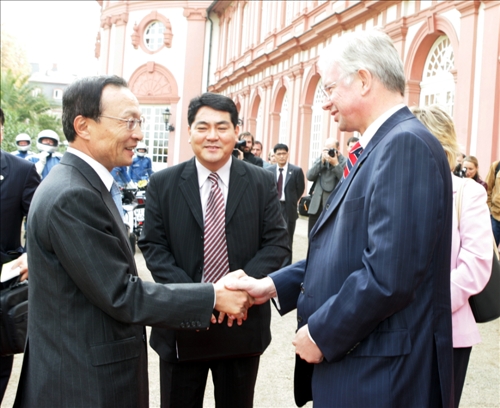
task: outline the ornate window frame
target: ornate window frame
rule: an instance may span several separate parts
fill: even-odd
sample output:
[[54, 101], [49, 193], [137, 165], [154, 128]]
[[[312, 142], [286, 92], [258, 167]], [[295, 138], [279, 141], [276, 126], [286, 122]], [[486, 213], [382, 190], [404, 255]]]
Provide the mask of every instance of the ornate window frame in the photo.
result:
[[180, 99], [178, 92], [178, 86], [174, 77], [168, 69], [163, 66], [151, 61], [139, 67], [138, 67], [132, 75], [129, 81], [129, 87], [141, 104], [176, 104]]
[[[131, 36], [132, 40], [132, 44], [136, 50], [140, 46], [143, 51], [149, 54], [154, 54], [159, 52], [166, 47], [167, 48], [171, 48], [173, 35], [172, 31], [172, 27], [169, 19], [164, 16], [156, 11], [153, 11], [143, 18], [139, 24], [140, 25], [135, 24], [133, 28], [134, 32]], [[144, 43], [145, 32], [148, 26], [155, 21], [161, 22], [165, 27], [163, 35], [164, 37], [163, 45], [154, 51], [147, 48], [147, 47]]]

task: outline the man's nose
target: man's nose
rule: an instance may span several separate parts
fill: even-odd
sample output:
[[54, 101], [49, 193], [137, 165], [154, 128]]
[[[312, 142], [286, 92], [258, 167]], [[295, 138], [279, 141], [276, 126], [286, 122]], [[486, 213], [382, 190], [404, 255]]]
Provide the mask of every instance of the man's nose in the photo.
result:
[[322, 105], [322, 109], [325, 110], [330, 110], [330, 109], [332, 105], [332, 103], [330, 99], [329, 98], [325, 98], [325, 100]]

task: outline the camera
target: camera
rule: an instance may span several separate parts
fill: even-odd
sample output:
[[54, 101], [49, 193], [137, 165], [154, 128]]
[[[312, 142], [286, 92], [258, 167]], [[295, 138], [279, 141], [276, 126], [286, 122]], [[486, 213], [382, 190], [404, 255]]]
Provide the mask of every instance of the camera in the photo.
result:
[[246, 141], [247, 140], [243, 139], [235, 143], [235, 147], [233, 150], [233, 156], [238, 157], [239, 157], [239, 155], [238, 151], [244, 152], [244, 148], [246, 145]]
[[334, 157], [337, 155], [337, 150], [332, 148], [333, 149], [329, 149], [328, 151], [328, 155], [333, 158]]
[[460, 164], [458, 164], [455, 168], [453, 172], [454, 175], [461, 178], [465, 178], [466, 174], [466, 170], [462, 168], [462, 165]]

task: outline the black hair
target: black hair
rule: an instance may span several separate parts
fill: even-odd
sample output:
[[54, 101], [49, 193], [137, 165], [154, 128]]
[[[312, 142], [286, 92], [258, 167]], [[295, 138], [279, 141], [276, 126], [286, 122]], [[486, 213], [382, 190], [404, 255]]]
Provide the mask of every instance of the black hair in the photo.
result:
[[0, 107], [0, 123], [3, 127], [5, 120], [4, 113], [2, 109]]
[[200, 108], [206, 106], [218, 111], [228, 112], [230, 114], [231, 122], [235, 128], [238, 123], [238, 113], [237, 108], [233, 100], [223, 95], [208, 92], [192, 99], [188, 107], [188, 125], [191, 126], [195, 119], [197, 113]]
[[112, 85], [118, 87], [127, 87], [127, 82], [122, 78], [115, 75], [111, 76], [96, 76], [83, 78], [69, 85], [63, 95], [62, 108], [62, 121], [64, 134], [68, 142], [74, 142], [76, 135], [73, 123], [75, 118], [80, 115], [98, 122], [102, 112], [102, 104], [101, 100], [103, 89], [108, 85]]
[[288, 147], [287, 145], [282, 143], [279, 143], [275, 145], [273, 149], [274, 153], [278, 152], [276, 151], [279, 150], [286, 150], [284, 151], [288, 152]]
[[352, 137], [350, 137], [347, 141], [346, 145], [349, 146], [349, 144], [354, 142], [355, 143], [359, 141], [359, 138], [354, 136]]

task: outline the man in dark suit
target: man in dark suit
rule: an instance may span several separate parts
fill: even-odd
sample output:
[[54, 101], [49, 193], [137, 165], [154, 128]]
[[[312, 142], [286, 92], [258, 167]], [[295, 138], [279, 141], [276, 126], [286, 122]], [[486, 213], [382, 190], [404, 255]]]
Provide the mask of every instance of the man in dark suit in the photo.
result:
[[293, 342], [300, 357], [296, 366], [295, 397], [299, 406], [312, 398], [315, 406], [344, 407], [453, 407], [452, 384], [452, 355], [450, 277], [452, 206], [451, 173], [443, 150], [436, 138], [413, 116], [404, 104], [405, 77], [402, 62], [390, 38], [378, 30], [341, 35], [321, 54], [319, 66], [326, 95], [324, 109], [329, 110], [342, 131], [358, 131], [361, 135], [360, 144], [351, 150], [346, 177], [330, 197], [322, 214], [311, 232], [308, 258], [258, 281], [247, 278], [234, 287], [251, 291], [257, 303], [277, 295], [282, 315], [296, 308], [299, 327]]
[[[288, 146], [279, 142], [273, 148], [277, 160], [277, 164], [265, 168], [272, 172], [275, 176], [278, 192], [278, 197], [280, 201], [282, 215], [287, 225], [290, 249], [293, 250], [293, 239], [296, 223], [298, 216], [298, 202], [304, 192], [305, 187], [304, 174], [301, 168], [288, 162], [289, 155]], [[291, 264], [292, 252], [283, 265], [284, 266]]]
[[[28, 271], [26, 254], [21, 242], [21, 229], [23, 219], [28, 213], [33, 195], [40, 182], [40, 177], [37, 172], [34, 164], [1, 150], [0, 155], [1, 170], [0, 175], [0, 247], [1, 265], [16, 260], [12, 265], [12, 268], [20, 267], [21, 280], [26, 280]], [[0, 403], [2, 400], [10, 377], [13, 360], [13, 356], [0, 357]], [[0, 107], [0, 142], [3, 141], [4, 123], [4, 112]], [[0, 289], [4, 284], [0, 283]]]
[[70, 146], [61, 161], [42, 182], [33, 199], [28, 220], [28, 255], [30, 262], [30, 279], [28, 337], [15, 406], [29, 407], [42, 406], [53, 407], [148, 407], [147, 349], [144, 325], [202, 330], [209, 327], [213, 308], [243, 317], [249, 303], [243, 291], [232, 297], [219, 284], [177, 285], [160, 285], [139, 279], [120, 210], [118, 189], [110, 173], [113, 167], [131, 165], [135, 145], [143, 138], [141, 130], [142, 120], [139, 103], [122, 78], [114, 76], [83, 78], [67, 87], [63, 99], [63, 128]]
[[[188, 110], [189, 141], [195, 155], [193, 159], [156, 173], [150, 179], [145, 217], [146, 221], [139, 245], [155, 280], [161, 283], [181, 282], [195, 286], [194, 282], [211, 280], [207, 252], [212, 244], [210, 207], [211, 188], [220, 191], [220, 205], [217, 216], [220, 225], [221, 245], [215, 269], [222, 274], [239, 269], [256, 278], [261, 278], [278, 268], [289, 254], [286, 228], [281, 216], [274, 179], [269, 172], [234, 158], [232, 154], [239, 130], [237, 107], [230, 98], [212, 93], [207, 93], [191, 100]], [[160, 357], [161, 395], [162, 407], [202, 407], [208, 371], [212, 371], [217, 407], [252, 407], [254, 390], [260, 356], [270, 342], [270, 305], [266, 303], [248, 310], [248, 319], [241, 325], [232, 325], [232, 319], [224, 321], [224, 315], [214, 316], [211, 330], [185, 333], [179, 331], [156, 328], [152, 331], [151, 344]]]

